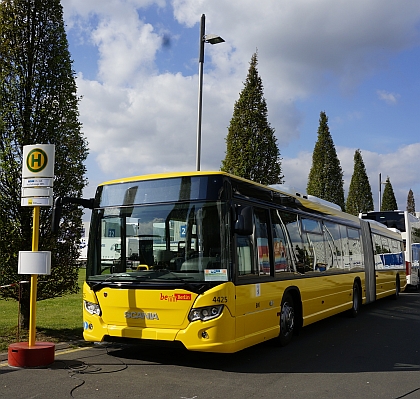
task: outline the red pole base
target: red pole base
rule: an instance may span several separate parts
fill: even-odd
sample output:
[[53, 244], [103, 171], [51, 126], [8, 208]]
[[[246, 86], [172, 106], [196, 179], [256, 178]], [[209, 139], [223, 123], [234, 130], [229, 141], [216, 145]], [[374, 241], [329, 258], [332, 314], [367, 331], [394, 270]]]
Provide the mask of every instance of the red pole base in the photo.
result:
[[20, 342], [9, 345], [8, 352], [8, 365], [12, 367], [27, 368], [43, 367], [53, 363], [55, 354], [55, 344], [50, 342], [35, 342], [35, 346], [29, 346], [28, 342]]

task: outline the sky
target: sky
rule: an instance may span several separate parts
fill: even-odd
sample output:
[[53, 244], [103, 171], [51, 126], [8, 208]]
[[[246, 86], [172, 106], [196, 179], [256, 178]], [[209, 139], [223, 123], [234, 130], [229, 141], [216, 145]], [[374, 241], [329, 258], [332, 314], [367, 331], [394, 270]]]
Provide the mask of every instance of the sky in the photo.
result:
[[408, 191], [412, 189], [416, 203], [416, 210], [420, 212], [420, 134], [420, 8], [417, 0], [258, 0], [62, 0], [67, 36], [78, 88], [80, 118], [90, 151], [87, 161], [87, 177], [90, 182], [83, 195], [92, 197], [99, 183], [116, 178], [153, 173], [196, 170], [198, 95], [198, 64], [201, 14], [205, 14], [205, 34], [219, 34], [226, 42], [215, 45], [205, 44], [203, 87], [201, 170], [219, 170], [226, 151], [226, 138], [234, 106], [244, 85], [252, 55], [258, 53], [258, 71], [262, 80], [270, 125], [275, 130], [285, 184], [305, 193], [321, 111], [327, 114], [329, 128], [344, 175], [344, 187], [346, 197], [353, 171], [355, 150], [360, 148], [371, 186], [376, 210], [379, 202], [379, 174], [383, 184], [389, 176], [400, 209], [406, 210]]

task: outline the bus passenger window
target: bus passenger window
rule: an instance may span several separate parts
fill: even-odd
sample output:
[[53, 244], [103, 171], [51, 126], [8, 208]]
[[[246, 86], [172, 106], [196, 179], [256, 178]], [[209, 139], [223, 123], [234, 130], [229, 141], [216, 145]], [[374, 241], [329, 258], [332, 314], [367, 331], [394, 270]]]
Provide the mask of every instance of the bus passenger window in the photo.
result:
[[324, 243], [321, 227], [319, 221], [312, 219], [302, 218], [302, 228], [303, 232], [302, 234], [304, 242], [304, 247], [307, 261], [306, 266], [306, 271], [317, 271], [324, 272], [327, 266], [327, 262], [325, 254]]
[[389, 241], [387, 237], [381, 237], [382, 241], [382, 245], [383, 251], [381, 252], [385, 253], [389, 253], [391, 252], [390, 250]]
[[342, 254], [343, 268], [345, 269], [349, 269], [350, 267], [349, 242], [348, 244], [347, 226], [341, 225], [339, 226], [341, 239], [342, 249]]
[[339, 228], [339, 225], [329, 222], [324, 222], [324, 234], [326, 245], [326, 250], [328, 261], [328, 269], [343, 269], [342, 261], [343, 263], [342, 249], [342, 245]]
[[390, 240], [386, 237], [381, 236], [382, 245], [382, 249], [383, 248], [381, 256], [383, 265], [385, 267], [390, 267], [391, 263], [391, 258], [390, 254], [391, 254]]
[[360, 240], [360, 235], [359, 230], [351, 228], [347, 228], [348, 234], [349, 251], [350, 259], [350, 268], [354, 269], [355, 268], [363, 268], [364, 266], [362, 254], [362, 250]]
[[292, 250], [294, 257], [296, 260], [296, 268], [299, 273], [304, 273], [305, 256], [300, 230], [298, 215], [296, 214], [280, 211], [280, 216], [284, 226], [286, 227], [287, 233], [290, 240]]
[[400, 242], [396, 240], [391, 240], [393, 266], [397, 268], [404, 268], [405, 266], [404, 258], [402, 250], [402, 247]]
[[270, 275], [270, 260], [268, 236], [268, 215], [266, 210], [259, 208], [254, 208], [254, 213], [255, 235], [236, 235], [237, 261], [237, 270], [239, 276], [251, 275], [256, 276], [258, 275], [263, 276]]
[[266, 210], [257, 208], [254, 208], [255, 226], [255, 230], [257, 245], [257, 258], [259, 273], [261, 275], [270, 275], [270, 259], [268, 241], [268, 225], [267, 221], [268, 219]]
[[376, 234], [372, 234], [372, 240], [374, 244], [374, 251], [375, 265], [375, 269], [382, 268], [382, 260], [380, 256], [382, 253], [382, 245], [381, 238], [380, 236]]
[[237, 248], [237, 259], [238, 275], [241, 276], [246, 275], [255, 274], [253, 258], [252, 241], [251, 243], [252, 237], [248, 236], [237, 236], [236, 240]]
[[285, 227], [282, 222], [278, 210], [271, 210], [272, 230], [273, 241], [274, 263], [274, 272], [277, 273], [287, 271], [292, 271], [293, 267], [292, 260], [289, 254], [289, 244], [287, 239], [287, 235], [285, 231]]

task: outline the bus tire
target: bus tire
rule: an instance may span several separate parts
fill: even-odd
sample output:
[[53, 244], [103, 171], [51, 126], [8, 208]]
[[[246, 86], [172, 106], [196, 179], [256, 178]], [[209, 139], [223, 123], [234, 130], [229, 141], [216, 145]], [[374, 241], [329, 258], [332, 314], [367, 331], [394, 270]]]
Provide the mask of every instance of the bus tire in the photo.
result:
[[354, 318], [359, 314], [361, 305], [361, 291], [359, 283], [356, 281], [354, 281], [352, 292], [352, 307], [350, 310], [349, 315]]
[[294, 303], [292, 296], [290, 294], [286, 293], [283, 297], [281, 304], [280, 323], [280, 333], [278, 339], [280, 346], [285, 346], [290, 343], [292, 339], [296, 329], [296, 315]]
[[393, 296], [391, 297], [396, 300], [399, 298], [401, 289], [400, 284], [400, 279], [398, 274], [396, 278], [396, 283], [395, 292]]

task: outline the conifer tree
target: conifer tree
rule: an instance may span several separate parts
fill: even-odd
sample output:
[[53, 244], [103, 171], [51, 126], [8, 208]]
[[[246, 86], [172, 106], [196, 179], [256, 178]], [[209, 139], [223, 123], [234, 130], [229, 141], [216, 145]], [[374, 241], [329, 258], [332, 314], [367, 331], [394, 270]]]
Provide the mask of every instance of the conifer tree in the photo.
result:
[[[77, 89], [64, 26], [62, 7], [59, 0], [2, 0], [0, 7], [0, 192], [0, 285], [12, 284], [30, 277], [17, 274], [18, 251], [32, 249], [32, 208], [20, 206], [21, 188], [22, 154], [23, 146], [31, 144], [55, 144], [55, 167], [54, 196], [80, 197], [86, 184], [84, 161], [87, 156], [87, 144], [82, 132], [79, 120]], [[42, 300], [77, 291], [78, 270], [75, 264], [79, 254], [79, 242], [81, 235], [82, 209], [73, 209], [69, 206], [63, 210], [63, 221], [59, 236], [53, 236], [50, 229], [51, 209], [47, 207], [41, 208], [38, 249], [52, 252], [51, 276], [39, 276], [37, 299]], [[23, 288], [20, 306], [22, 327], [27, 328], [29, 317], [29, 288], [27, 283]], [[0, 289], [0, 297], [18, 299], [18, 290], [14, 288]]]
[[320, 115], [317, 141], [314, 148], [312, 159], [312, 164], [308, 178], [307, 193], [339, 205], [343, 211], [345, 210], [343, 173], [328, 126], [328, 118], [325, 112], [321, 112]]
[[356, 149], [354, 156], [354, 169], [349, 188], [346, 204], [346, 212], [357, 216], [361, 212], [366, 212], [374, 210], [373, 198], [371, 188], [361, 153], [360, 149]]
[[415, 215], [415, 201], [413, 192], [410, 187], [407, 198], [407, 206], [406, 210], [413, 215]]
[[277, 146], [277, 139], [274, 134], [274, 130], [268, 121], [266, 100], [263, 95], [263, 89], [262, 80], [258, 73], [257, 66], [257, 53], [253, 53], [247, 77], [239, 97], [234, 106], [233, 116], [231, 120], [226, 139], [227, 148], [225, 158], [222, 162], [221, 170], [265, 185], [282, 183], [283, 178], [281, 168], [280, 152]]
[[398, 206], [396, 200], [392, 185], [389, 177], [387, 177], [382, 197], [381, 206], [381, 211], [390, 211], [397, 210]]

